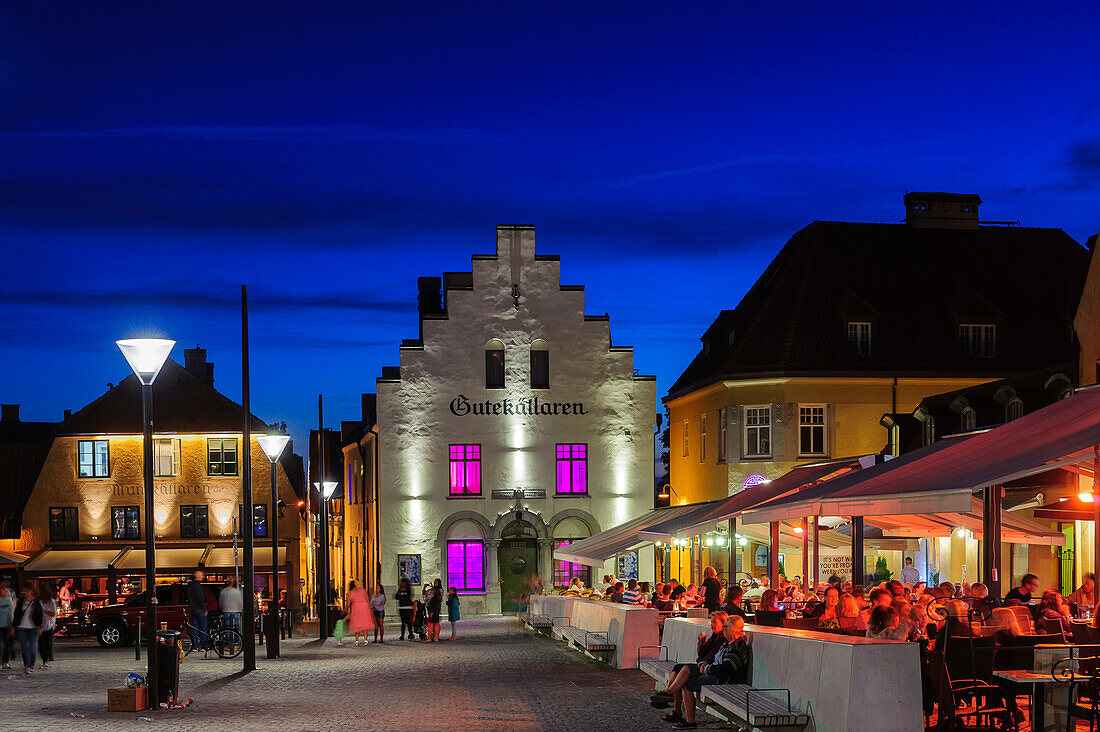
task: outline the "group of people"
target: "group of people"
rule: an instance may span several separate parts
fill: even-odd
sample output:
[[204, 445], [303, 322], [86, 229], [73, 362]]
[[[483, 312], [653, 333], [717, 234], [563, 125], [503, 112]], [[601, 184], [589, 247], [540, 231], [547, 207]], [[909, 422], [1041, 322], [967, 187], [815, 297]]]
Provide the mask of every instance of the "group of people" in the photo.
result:
[[[450, 641], [457, 638], [457, 623], [460, 619], [460, 602], [456, 588], [452, 587], [444, 594], [441, 580], [437, 579], [423, 587], [421, 600], [415, 599], [408, 579], [402, 578], [394, 595], [401, 623], [400, 640], [413, 640], [419, 631], [423, 640], [430, 642], [439, 642], [442, 610], [446, 605], [450, 627]], [[360, 635], [363, 635], [363, 645], [369, 645], [368, 633], [373, 631], [373, 642], [384, 643], [384, 622], [387, 597], [382, 584], [376, 585], [372, 594], [352, 580], [349, 585], [343, 610], [346, 632], [354, 636], [356, 646], [360, 645]], [[341, 637], [336, 645], [346, 645]]]
[[48, 668], [53, 661], [53, 639], [58, 611], [58, 604], [54, 587], [46, 581], [36, 587], [28, 583], [22, 587], [17, 597], [8, 580], [1, 580], [0, 585], [0, 668], [10, 669], [14, 654], [14, 645], [18, 641], [25, 675], [33, 674], [37, 661], [41, 661], [41, 668]]

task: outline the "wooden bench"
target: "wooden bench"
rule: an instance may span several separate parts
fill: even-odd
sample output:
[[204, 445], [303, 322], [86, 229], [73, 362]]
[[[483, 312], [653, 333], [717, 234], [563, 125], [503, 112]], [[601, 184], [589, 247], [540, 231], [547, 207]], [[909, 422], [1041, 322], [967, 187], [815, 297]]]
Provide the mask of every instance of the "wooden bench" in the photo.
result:
[[528, 625], [536, 631], [543, 632], [553, 628], [553, 623], [550, 618], [540, 615], [528, 612], [520, 615], [521, 619]]
[[[754, 728], [803, 728], [808, 725], [810, 720], [808, 715], [792, 709], [790, 702], [790, 691], [785, 689], [757, 689], [745, 684], [704, 685], [699, 696], [708, 713], [730, 721], [727, 715], [731, 713]], [[770, 693], [784, 693], [787, 697], [786, 703], [781, 702]]]
[[639, 669], [651, 677], [663, 688], [667, 683], [668, 676], [671, 674], [673, 667], [678, 664], [673, 661], [661, 660], [650, 658], [644, 658], [639, 661]]
[[614, 653], [616, 646], [608, 640], [607, 634], [603, 632], [589, 631], [569, 626], [558, 630], [561, 637], [572, 645], [600, 660], [607, 660], [607, 656]]

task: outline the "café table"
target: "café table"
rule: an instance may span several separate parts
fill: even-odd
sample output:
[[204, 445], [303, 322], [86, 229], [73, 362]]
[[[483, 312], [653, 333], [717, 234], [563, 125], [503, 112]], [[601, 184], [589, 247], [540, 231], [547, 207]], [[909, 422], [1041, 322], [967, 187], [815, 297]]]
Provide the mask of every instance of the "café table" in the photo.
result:
[[1012, 669], [1014, 670], [995, 670], [992, 675], [1021, 684], [1030, 684], [1032, 688], [1031, 713], [1031, 729], [1037, 732], [1045, 729], [1045, 708], [1044, 689], [1046, 684], [1059, 682], [1048, 672], [1040, 672]]

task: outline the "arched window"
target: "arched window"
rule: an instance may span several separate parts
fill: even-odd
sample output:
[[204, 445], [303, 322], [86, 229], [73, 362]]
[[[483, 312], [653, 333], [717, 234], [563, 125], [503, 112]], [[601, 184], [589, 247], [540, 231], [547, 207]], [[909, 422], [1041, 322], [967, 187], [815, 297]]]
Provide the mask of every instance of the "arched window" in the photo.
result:
[[455, 523], [447, 532], [446, 555], [447, 587], [453, 586], [460, 592], [480, 592], [485, 590], [485, 544], [483, 530], [475, 521], [464, 519]]
[[923, 420], [922, 431], [923, 444], [926, 446], [934, 443], [936, 438], [935, 419], [929, 415]]
[[966, 407], [960, 414], [960, 431], [965, 432], [972, 431], [975, 429], [976, 421], [976, 414], [974, 409], [970, 407]]
[[498, 339], [491, 339], [485, 345], [485, 380], [487, 389], [499, 389], [505, 387], [505, 352], [503, 342]]
[[1018, 398], [1012, 398], [1006, 405], [1006, 422], [1020, 418], [1023, 414], [1023, 407], [1022, 400]]
[[[553, 548], [558, 549], [588, 537], [590, 532], [586, 524], [574, 517], [567, 517], [558, 523], [553, 530]], [[586, 586], [591, 586], [591, 570], [588, 566], [564, 560], [554, 560], [554, 575], [553, 580], [555, 588], [567, 588], [574, 577], [579, 577]]]
[[537, 339], [531, 345], [530, 359], [531, 373], [531, 389], [548, 389], [550, 384], [548, 344], [545, 340]]

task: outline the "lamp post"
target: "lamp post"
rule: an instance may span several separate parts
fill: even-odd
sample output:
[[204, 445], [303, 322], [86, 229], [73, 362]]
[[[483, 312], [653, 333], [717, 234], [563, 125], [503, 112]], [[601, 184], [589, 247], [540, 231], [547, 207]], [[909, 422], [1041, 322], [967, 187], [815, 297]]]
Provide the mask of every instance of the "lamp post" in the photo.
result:
[[675, 490], [672, 488], [670, 483], [665, 483], [661, 488], [660, 492], [657, 495], [658, 498], [663, 499], [670, 499], [670, 506], [671, 504], [671, 496], [676, 494]]
[[158, 709], [157, 647], [156, 640], [157, 627], [155, 585], [156, 568], [155, 555], [155, 531], [153, 489], [152, 394], [152, 385], [175, 343], [173, 340], [154, 338], [119, 339], [116, 343], [141, 384], [143, 431], [143, 460], [145, 528], [146, 576], [145, 581], [147, 658], [148, 662], [147, 683], [147, 699], [149, 709]]
[[271, 599], [269, 603], [270, 625], [267, 635], [266, 653], [268, 658], [279, 658], [279, 630], [280, 626], [279, 609], [279, 598], [278, 523], [277, 461], [291, 438], [285, 435], [264, 435], [256, 439], [271, 463], [271, 513], [269, 517], [269, 531], [272, 542], [272, 556], [271, 560], [272, 574]]
[[318, 596], [318, 604], [320, 627], [320, 639], [328, 638], [329, 611], [329, 570], [328, 523], [328, 507], [329, 501], [338, 484], [334, 481], [321, 481], [314, 484], [321, 496], [320, 536], [321, 544], [321, 559], [318, 580], [319, 589]]

